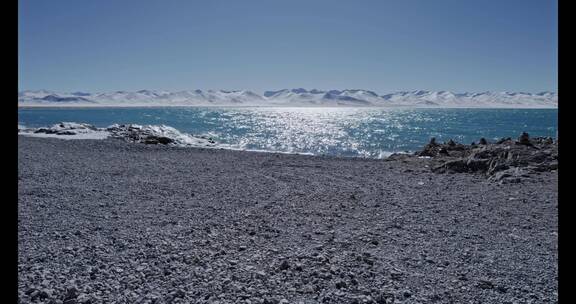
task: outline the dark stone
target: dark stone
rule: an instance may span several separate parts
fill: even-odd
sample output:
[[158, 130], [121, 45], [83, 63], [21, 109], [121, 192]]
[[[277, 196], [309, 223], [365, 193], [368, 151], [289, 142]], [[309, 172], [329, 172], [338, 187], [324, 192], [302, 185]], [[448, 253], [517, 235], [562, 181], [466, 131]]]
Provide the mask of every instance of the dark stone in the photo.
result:
[[170, 138], [166, 137], [158, 137], [157, 139], [159, 143], [166, 145], [167, 144], [174, 142], [174, 140]]
[[288, 261], [287, 260], [283, 260], [279, 267], [280, 270], [286, 270], [290, 268], [290, 265]]
[[426, 156], [433, 157], [437, 155], [439, 148], [440, 145], [436, 143], [436, 140], [433, 136], [430, 141], [424, 148], [421, 152], [418, 153], [419, 156]]
[[383, 293], [379, 295], [374, 299], [377, 304], [385, 304], [394, 303], [395, 296], [391, 293]]
[[50, 129], [42, 128], [40, 128], [33, 132], [36, 133], [40, 133], [51, 134], [55, 134], [57, 131]]
[[476, 286], [482, 289], [493, 289], [495, 287], [493, 283], [489, 281], [485, 280], [481, 280]]
[[337, 289], [339, 289], [346, 288], [347, 286], [347, 284], [343, 281], [338, 281], [335, 285]]
[[507, 288], [503, 286], [499, 286], [495, 289], [499, 292], [502, 293], [506, 293], [508, 289], [509, 288]]
[[531, 145], [529, 134], [525, 132], [524, 132], [519, 136], [518, 141], [518, 143], [522, 145], [527, 145], [531, 146], [532, 144]]

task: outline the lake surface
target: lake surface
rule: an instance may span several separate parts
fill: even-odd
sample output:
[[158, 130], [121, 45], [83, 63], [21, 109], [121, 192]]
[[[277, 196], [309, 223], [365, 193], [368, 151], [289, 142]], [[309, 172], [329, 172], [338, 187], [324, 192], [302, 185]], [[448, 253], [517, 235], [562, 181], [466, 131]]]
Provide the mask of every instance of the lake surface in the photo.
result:
[[484, 137], [490, 141], [505, 137], [516, 137], [525, 130], [532, 136], [556, 136], [558, 109], [393, 109], [371, 108], [206, 108], [186, 107], [182, 108], [19, 108], [18, 113], [19, 124], [29, 127], [44, 127], [60, 122], [78, 122], [89, 123], [99, 127], [106, 127], [113, 124], [131, 124], [167, 125], [189, 134], [210, 136], [223, 146], [236, 149], [345, 156], [384, 157], [393, 152], [414, 151], [421, 149], [433, 136], [440, 142], [450, 139], [467, 144]]

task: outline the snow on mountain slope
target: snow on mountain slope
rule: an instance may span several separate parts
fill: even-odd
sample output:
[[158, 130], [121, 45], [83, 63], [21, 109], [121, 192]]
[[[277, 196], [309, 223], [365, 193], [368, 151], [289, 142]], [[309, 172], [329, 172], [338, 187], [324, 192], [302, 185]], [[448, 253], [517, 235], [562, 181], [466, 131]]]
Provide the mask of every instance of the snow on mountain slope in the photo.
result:
[[336, 106], [341, 105], [356, 106], [367, 106], [376, 105], [374, 102], [381, 99], [376, 93], [364, 90], [345, 90], [341, 91], [337, 90], [323, 91], [314, 89], [309, 91], [301, 88], [288, 90], [287, 89], [276, 91], [265, 91], [264, 96], [274, 104], [307, 105]]
[[219, 90], [189, 90], [173, 92], [150, 90], [142, 90], [133, 92], [121, 91], [98, 93], [77, 92], [69, 93], [59, 93], [45, 90], [29, 91], [23, 91], [18, 93], [18, 104], [24, 106], [60, 106], [67, 105], [82, 106], [185, 106], [232, 105], [255, 106], [366, 106], [399, 107], [469, 107], [492, 108], [558, 108], [558, 94], [553, 92], [530, 93], [516, 92], [455, 93], [448, 91], [404, 91], [381, 95], [369, 90], [352, 89], [323, 91], [315, 89], [309, 90], [299, 88], [297, 89], [284, 89], [276, 91], [267, 91], [262, 95], [246, 90], [231, 91]]
[[477, 107], [486, 108], [495, 107], [500, 108], [504, 107], [519, 108], [556, 108], [558, 104], [558, 94], [550, 92], [536, 93], [538, 94], [526, 93], [492, 92], [472, 93], [455, 93], [447, 91], [406, 91], [389, 94], [381, 96], [390, 104], [408, 106], [425, 106], [448, 107]]
[[279, 104], [302, 105], [315, 105], [319, 104], [322, 98], [326, 92], [314, 89], [309, 91], [301, 88], [297, 89], [290, 89], [292, 90], [285, 89], [277, 91], [268, 91], [264, 92], [264, 97], [268, 99], [273, 104]]

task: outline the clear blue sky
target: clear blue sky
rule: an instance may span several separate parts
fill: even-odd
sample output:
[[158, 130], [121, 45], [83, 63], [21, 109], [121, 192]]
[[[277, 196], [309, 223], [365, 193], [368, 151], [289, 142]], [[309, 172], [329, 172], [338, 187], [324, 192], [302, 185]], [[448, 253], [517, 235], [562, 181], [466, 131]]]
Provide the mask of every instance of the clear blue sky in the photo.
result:
[[503, 91], [557, 91], [557, 2], [553, 0], [433, 0], [347, 1], [325, 0], [256, 1], [64, 0], [19, 0], [19, 89], [47, 89], [59, 91], [99, 91], [157, 89], [175, 90], [188, 89], [248, 89], [256, 91], [298, 87], [325, 89], [363, 88], [385, 93], [402, 90]]

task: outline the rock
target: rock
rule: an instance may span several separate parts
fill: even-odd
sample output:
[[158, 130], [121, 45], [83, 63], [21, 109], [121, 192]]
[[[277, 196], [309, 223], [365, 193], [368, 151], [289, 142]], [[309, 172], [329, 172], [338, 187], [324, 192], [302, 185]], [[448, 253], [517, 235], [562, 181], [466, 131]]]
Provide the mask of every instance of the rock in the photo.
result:
[[255, 272], [258, 277], [262, 279], [265, 279], [267, 276], [266, 272], [262, 271], [257, 271]]
[[527, 145], [531, 146], [532, 144], [531, 145], [529, 134], [525, 132], [524, 132], [519, 136], [518, 141], [518, 143], [522, 145]]
[[338, 281], [337, 283], [336, 281], [335, 287], [338, 289], [342, 289], [347, 287], [347, 284], [343, 281]]
[[76, 300], [75, 298], [76, 303], [81, 304], [91, 304], [93, 302], [90, 296], [86, 294], [80, 294]]
[[36, 130], [32, 133], [38, 133], [53, 134], [57, 132], [57, 131], [49, 129], [44, 128], [40, 128]]
[[64, 304], [76, 304], [77, 302], [77, 298], [79, 294], [77, 289], [73, 286], [71, 286], [67, 288], [66, 293], [63, 299]]
[[38, 295], [39, 298], [42, 299], [50, 298], [52, 294], [52, 292], [50, 290], [46, 289], [42, 290], [41, 290]]
[[149, 125], [145, 126], [137, 125], [121, 125], [115, 124], [103, 130], [109, 132], [112, 138], [122, 139], [129, 142], [132, 142], [157, 145], [156, 144], [184, 146], [214, 146], [215, 144], [214, 140], [203, 137], [195, 137], [181, 132], [171, 127], [163, 125]]
[[483, 159], [469, 158], [466, 163], [467, 171], [470, 172], [484, 172], [488, 170], [489, 166], [489, 160], [487, 159]]
[[502, 161], [497, 159], [492, 159], [489, 164], [487, 174], [490, 176], [494, 175], [497, 172], [508, 169], [510, 167]]
[[[481, 138], [479, 146], [466, 146], [453, 142], [440, 145], [433, 140], [421, 151], [415, 155], [434, 157], [443, 156], [439, 158], [442, 162], [432, 167], [432, 172], [439, 173], [476, 173], [485, 174], [489, 179], [499, 181], [509, 177], [505, 182], [517, 182], [523, 177], [528, 177], [530, 173], [557, 170], [557, 147], [550, 138], [539, 137], [530, 139], [527, 133], [523, 133], [515, 144], [508, 138], [504, 138], [493, 144], [489, 143], [485, 138]], [[523, 168], [523, 172], [513, 170], [504, 172], [513, 168]], [[496, 176], [497, 172], [503, 172]]]
[[464, 160], [458, 159], [459, 160], [454, 160], [446, 162], [443, 164], [439, 166], [432, 168], [433, 173], [434, 172], [441, 173], [460, 173], [467, 172], [468, 170], [467, 164]]
[[55, 133], [58, 135], [75, 135], [78, 133], [71, 131], [59, 131]]
[[180, 289], [177, 290], [172, 292], [171, 294], [173, 298], [184, 298], [186, 294], [186, 292]]
[[526, 161], [530, 163], [541, 163], [551, 158], [551, 153], [547, 153], [546, 151], [536, 151], [530, 155]]
[[480, 280], [476, 286], [479, 288], [484, 289], [493, 289], [495, 287], [493, 283], [489, 281], [485, 280]]
[[391, 293], [383, 293], [375, 297], [374, 301], [378, 304], [385, 304], [394, 303], [395, 296]]
[[290, 268], [290, 265], [288, 261], [287, 260], [283, 260], [279, 267], [280, 270], [286, 270]]
[[159, 144], [159, 141], [153, 138], [148, 138], [150, 139], [146, 139], [142, 142], [145, 144]]
[[496, 181], [502, 181], [508, 179], [508, 181], [511, 181], [516, 182], [518, 178], [525, 177], [529, 177], [528, 173], [530, 173], [528, 171], [517, 167], [514, 167], [509, 169], [497, 172], [494, 175], [489, 178], [489, 180]]
[[294, 270], [299, 271], [303, 271], [303, 264], [299, 263], [296, 263], [294, 269]]
[[498, 286], [497, 285], [496, 290], [501, 293], [506, 293], [507, 291], [509, 289], [503, 286]]
[[174, 142], [174, 140], [170, 138], [161, 136], [157, 136], [159, 137], [153, 137], [158, 143], [166, 145]]
[[419, 156], [428, 156], [432, 157], [437, 155], [439, 148], [439, 144], [436, 143], [436, 140], [433, 136], [430, 141], [424, 148], [421, 152], [418, 153]]
[[29, 294], [30, 298], [32, 301], [36, 300], [39, 296], [40, 292], [39, 290], [35, 290]]
[[400, 271], [396, 270], [392, 270], [390, 273], [392, 280], [397, 281], [401, 280], [403, 276], [403, 273]]

